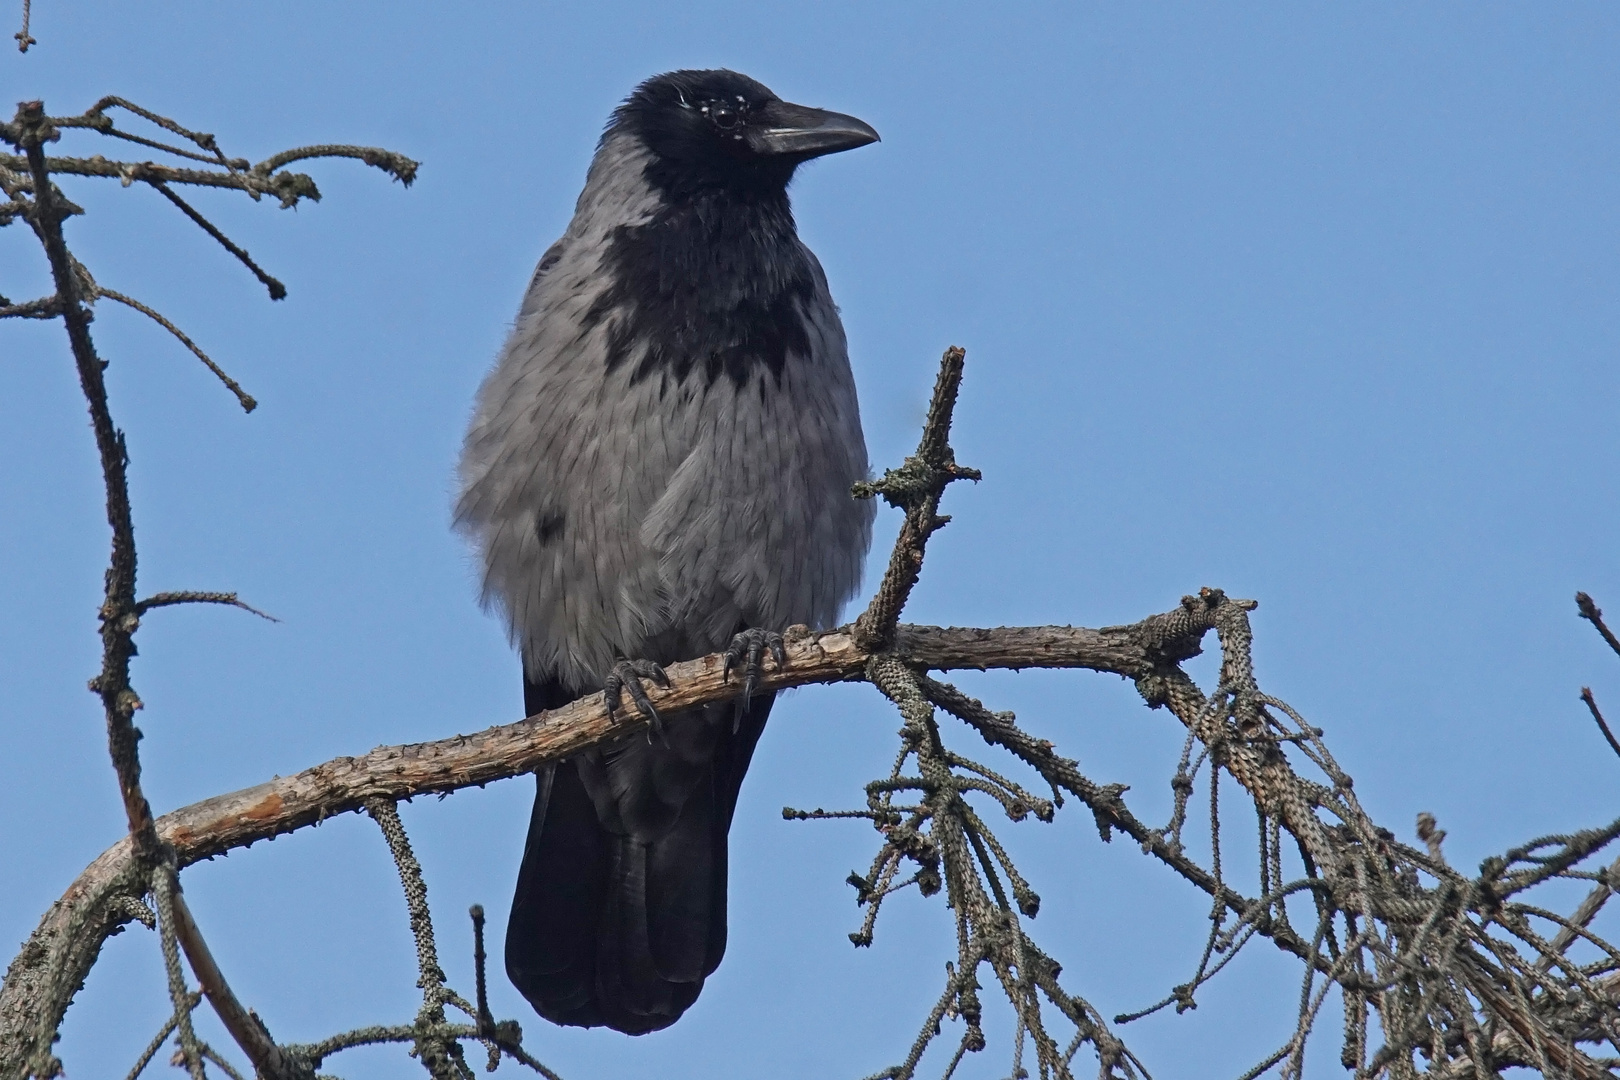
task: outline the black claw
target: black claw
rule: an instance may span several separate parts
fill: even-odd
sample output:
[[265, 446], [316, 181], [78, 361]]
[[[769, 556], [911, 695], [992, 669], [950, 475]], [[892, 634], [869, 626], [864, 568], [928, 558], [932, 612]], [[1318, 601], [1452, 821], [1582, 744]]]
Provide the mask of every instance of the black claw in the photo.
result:
[[735, 635], [726, 650], [723, 668], [723, 678], [728, 680], [732, 667], [741, 666], [744, 677], [741, 704], [745, 707], [754, 694], [763, 671], [763, 657], [767, 649], [779, 670], [786, 666], [785, 643], [780, 633], [758, 628], [748, 628]]
[[631, 661], [622, 659], [616, 662], [604, 681], [603, 700], [610, 720], [616, 720], [624, 692], [628, 691], [631, 700], [637, 711], [649, 724], [649, 742], [655, 733], [663, 741], [667, 742], [661, 717], [647, 696], [641, 684], [641, 678], [649, 678], [662, 688], [667, 688], [672, 684], [662, 667], [652, 661], [642, 660]]
[[749, 640], [743, 697], [745, 701], [750, 700], [757, 686], [764, 649], [761, 641], [758, 635], [751, 635]]
[[658, 663], [648, 660], [635, 660], [630, 663], [637, 675], [652, 679], [659, 687], [667, 689], [672, 685], [664, 669]]

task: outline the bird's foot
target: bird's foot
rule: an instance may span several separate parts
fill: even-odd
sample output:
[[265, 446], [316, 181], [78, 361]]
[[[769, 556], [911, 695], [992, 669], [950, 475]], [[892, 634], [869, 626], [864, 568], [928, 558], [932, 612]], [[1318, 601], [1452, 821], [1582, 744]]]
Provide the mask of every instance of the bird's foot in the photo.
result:
[[664, 739], [663, 723], [657, 711], [648, 698], [641, 684], [643, 678], [649, 679], [662, 688], [670, 688], [670, 680], [662, 667], [653, 661], [620, 659], [614, 663], [603, 683], [603, 698], [610, 720], [616, 719], [616, 714], [622, 703], [623, 694], [627, 691], [637, 711], [650, 725], [649, 741], [654, 733]]
[[762, 662], [767, 649], [779, 671], [787, 666], [787, 658], [782, 634], [759, 628], [749, 628], [735, 634], [725, 653], [722, 678], [727, 681], [733, 667], [741, 667], [743, 675], [742, 705], [746, 706], [756, 690], [763, 668]]

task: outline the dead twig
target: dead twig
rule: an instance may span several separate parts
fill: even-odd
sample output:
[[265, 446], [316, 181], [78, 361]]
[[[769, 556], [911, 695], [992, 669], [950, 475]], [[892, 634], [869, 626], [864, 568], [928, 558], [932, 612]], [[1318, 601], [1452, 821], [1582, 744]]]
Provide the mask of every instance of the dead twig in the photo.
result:
[[37, 40], [30, 36], [31, 6], [31, 0], [23, 0], [22, 9], [22, 25], [20, 31], [13, 35], [18, 44], [19, 52], [26, 53], [31, 45], [37, 44]]
[[125, 305], [145, 315], [168, 331], [201, 361], [237, 399], [244, 412], [251, 413], [257, 406], [257, 401], [243, 390], [241, 386], [185, 334], [160, 313], [141, 302], [116, 291], [97, 286], [95, 296], [108, 298]]
[[262, 1080], [313, 1080], [313, 1069], [277, 1045], [258, 1016], [243, 1006], [230, 988], [212, 955], [179, 891], [175, 890], [173, 897], [173, 910], [175, 934], [199, 983], [200, 989], [232, 1038], [247, 1056]]
[[1620, 641], [1604, 622], [1601, 611], [1590, 596], [1582, 591], [1575, 594], [1579, 615], [1590, 622], [1615, 653], [1620, 657]]
[[1580, 695], [1581, 699], [1587, 706], [1592, 716], [1609, 745], [1616, 754], [1620, 756], [1620, 742], [1616, 738], [1602, 714], [1589, 687], [1583, 687]]
[[858, 498], [883, 497], [889, 504], [905, 511], [905, 519], [883, 578], [867, 608], [854, 622], [854, 634], [863, 648], [880, 650], [890, 639], [920, 574], [929, 536], [950, 521], [936, 512], [945, 487], [958, 479], [980, 480], [979, 471], [957, 465], [947, 439], [964, 368], [965, 350], [953, 346], [944, 353], [919, 448], [900, 468], [888, 470], [880, 480], [855, 484], [853, 494]]
[[[154, 1038], [150, 1041], [126, 1076], [126, 1080], [137, 1080], [178, 1024], [179, 1011], [169, 1016]], [[202, 1000], [202, 993], [193, 991], [187, 998], [187, 1010], [194, 1011]]]
[[276, 618], [240, 600], [236, 593], [227, 592], [188, 591], [163, 592], [155, 594], [137, 602], [134, 609], [137, 615], [142, 615], [151, 610], [164, 607], [191, 604], [204, 604], [228, 606], [238, 608], [271, 622], [280, 622]]
[[[188, 338], [155, 310], [123, 294], [101, 288], [68, 249], [62, 224], [82, 211], [58, 191], [52, 174], [116, 176], [127, 185], [138, 178], [152, 184], [262, 278], [267, 278], [238, 247], [163, 185], [169, 181], [238, 188], [256, 197], [276, 193], [285, 206], [319, 194], [307, 177], [281, 173], [276, 166], [245, 174], [246, 163], [227, 160], [212, 139], [118, 98], [105, 98], [84, 115], [57, 118], [47, 115], [41, 102], [23, 102], [10, 122], [0, 123], [0, 134], [19, 154], [0, 154], [0, 226], [24, 219], [43, 247], [55, 290], [51, 296], [19, 305], [0, 299], [0, 317], [62, 318], [89, 413], [104, 482], [111, 550], [99, 615], [103, 652], [101, 669], [89, 686], [101, 698], [112, 760], [126, 814], [130, 858], [110, 878], [90, 888], [83, 908], [67, 907], [64, 922], [20, 952], [0, 990], [0, 1075], [57, 1076], [63, 1067], [50, 1051], [64, 1010], [97, 956], [102, 940], [123, 921], [147, 912], [139, 898], [150, 889], [153, 895], [182, 1060], [194, 1080], [203, 1080], [205, 1058], [231, 1073], [230, 1066], [196, 1037], [178, 952], [184, 948], [209, 1000], [264, 1078], [287, 1080], [313, 1075], [282, 1056], [262, 1026], [232, 995], [180, 895], [172, 849], [161, 843], [143, 790], [134, 713], [143, 706], [129, 679], [135, 633], [146, 610], [182, 603], [220, 603], [253, 610], [229, 593], [173, 592], [136, 600], [137, 562], [127, 474], [129, 458], [125, 436], [113, 422], [103, 370], [90, 333], [90, 304], [103, 295], [149, 316], [178, 338], [251, 410], [255, 402]], [[44, 147], [59, 140], [62, 130], [88, 129], [223, 167], [219, 171], [179, 170], [153, 164], [47, 157]], [[211, 159], [117, 130], [106, 109], [121, 106], [212, 153]], [[286, 161], [311, 156], [359, 157], [409, 183], [416, 163], [387, 151], [340, 150], [329, 155], [290, 151]], [[26, 5], [21, 47], [29, 45]]]
[[471, 1080], [472, 1074], [466, 1063], [458, 1041], [439, 1032], [446, 1022], [443, 1006], [450, 998], [445, 989], [445, 974], [439, 966], [425, 882], [394, 802], [384, 799], [374, 799], [367, 802], [366, 811], [379, 826], [394, 858], [407, 904], [410, 924], [416, 946], [423, 1002], [414, 1025], [418, 1032], [413, 1053], [435, 1080]]
[[206, 218], [181, 198], [165, 183], [159, 180], [148, 180], [149, 185], [160, 193], [244, 265], [266, 287], [272, 300], [283, 300], [287, 294], [285, 286], [278, 280], [267, 273], [251, 258], [247, 252], [232, 241]]

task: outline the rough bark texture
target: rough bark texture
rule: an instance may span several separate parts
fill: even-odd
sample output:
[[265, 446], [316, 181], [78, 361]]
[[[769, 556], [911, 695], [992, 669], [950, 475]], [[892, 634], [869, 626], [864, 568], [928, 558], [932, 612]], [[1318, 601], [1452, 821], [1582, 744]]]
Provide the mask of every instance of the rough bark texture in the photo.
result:
[[[362, 756], [338, 758], [296, 774], [192, 804], [157, 818], [155, 830], [181, 867], [361, 808], [371, 799], [399, 800], [426, 793], [441, 793], [512, 777], [647, 726], [624, 711], [612, 721], [598, 696], [518, 722], [433, 742], [378, 748]], [[49, 1051], [48, 1039], [97, 958], [102, 941], [132, 919], [140, 891], [127, 835], [96, 859], [50, 909], [8, 970], [0, 995], [0, 1076], [22, 1076], [39, 1053]], [[892, 651], [919, 667], [934, 670], [1013, 668], [1078, 668], [1141, 677], [1165, 660], [1167, 639], [1180, 639], [1172, 652], [1191, 656], [1203, 627], [1164, 624], [1165, 615], [1136, 624], [1099, 630], [1058, 626], [982, 629], [901, 626]], [[872, 653], [857, 646], [848, 628], [821, 633], [801, 630], [787, 634], [788, 665], [764, 672], [759, 691], [862, 678]], [[737, 694], [737, 684], [722, 677], [724, 656], [717, 654], [670, 667], [671, 689], [647, 688], [651, 700], [662, 712], [683, 709]]]

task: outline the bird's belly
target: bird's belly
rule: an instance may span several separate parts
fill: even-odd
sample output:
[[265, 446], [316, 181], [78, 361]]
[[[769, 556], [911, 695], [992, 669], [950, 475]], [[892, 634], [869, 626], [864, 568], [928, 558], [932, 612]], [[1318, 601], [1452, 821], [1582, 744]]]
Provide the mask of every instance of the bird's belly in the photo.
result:
[[638, 536], [651, 573], [632, 576], [656, 589], [657, 597], [646, 597], [660, 614], [659, 625], [651, 626], [641, 653], [661, 660], [686, 659], [720, 649], [745, 625], [781, 629], [797, 623], [827, 624], [853, 583], [840, 555], [865, 551], [863, 509], [849, 496], [850, 485], [858, 478], [846, 454], [823, 438], [812, 418], [777, 414], [763, 424], [751, 416], [717, 424], [691, 449], [642, 521]]
[[[489, 535], [491, 578], [506, 601], [530, 672], [555, 674], [573, 687], [596, 686], [620, 656], [672, 662], [715, 652], [746, 625], [780, 630], [794, 624], [831, 625], [857, 584], [870, 533], [872, 505], [852, 499], [849, 486], [866, 476], [865, 450], [848, 366], [793, 359], [779, 377], [760, 372], [742, 382], [693, 376], [667, 386], [624, 365], [587, 391], [540, 379], [526, 397], [539, 408], [533, 420], [535, 454], [509, 471], [523, 480], [511, 490], [525, 506]], [[570, 396], [580, 403], [566, 409], [559, 404]]]

